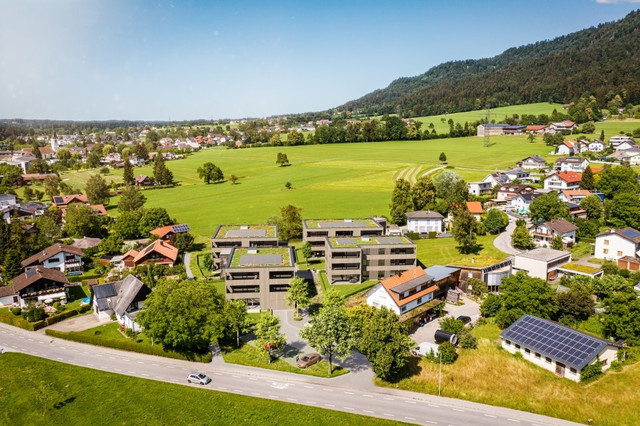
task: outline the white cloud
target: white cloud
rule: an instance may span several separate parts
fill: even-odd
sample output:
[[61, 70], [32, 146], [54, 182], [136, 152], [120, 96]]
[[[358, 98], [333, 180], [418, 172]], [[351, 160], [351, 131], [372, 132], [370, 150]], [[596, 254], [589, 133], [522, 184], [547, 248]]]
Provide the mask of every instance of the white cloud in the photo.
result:
[[640, 0], [596, 0], [597, 3], [604, 4], [610, 4], [629, 3], [640, 3]]

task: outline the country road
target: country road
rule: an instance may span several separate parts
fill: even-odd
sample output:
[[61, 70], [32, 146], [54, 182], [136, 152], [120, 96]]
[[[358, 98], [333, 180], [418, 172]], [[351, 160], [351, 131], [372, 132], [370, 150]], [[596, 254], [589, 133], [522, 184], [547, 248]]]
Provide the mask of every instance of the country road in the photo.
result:
[[186, 382], [186, 376], [191, 371], [198, 370], [206, 373], [213, 379], [212, 383], [202, 388], [212, 390], [281, 401], [419, 424], [472, 425], [562, 425], [574, 423], [525, 412], [449, 398], [377, 387], [360, 383], [353, 386], [349, 383], [349, 374], [335, 379], [328, 379], [227, 364], [217, 355], [211, 364], [196, 363], [121, 351], [62, 340], [0, 324], [0, 346], [7, 351], [19, 352], [74, 365], [120, 374], [190, 386]]

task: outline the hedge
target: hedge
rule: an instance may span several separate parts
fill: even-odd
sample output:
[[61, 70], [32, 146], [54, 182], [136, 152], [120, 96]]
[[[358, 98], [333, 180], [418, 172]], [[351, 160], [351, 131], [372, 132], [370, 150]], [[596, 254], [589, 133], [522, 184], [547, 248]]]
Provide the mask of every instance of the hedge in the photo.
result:
[[0, 322], [1, 322], [31, 331], [34, 331], [42, 328], [46, 326], [45, 321], [39, 321], [31, 323], [24, 319], [20, 316], [16, 316], [9, 312], [0, 312]]
[[70, 283], [78, 282], [82, 282], [86, 280], [93, 279], [97, 279], [102, 277], [102, 275], [96, 274], [87, 274], [83, 275], [79, 275], [66, 277]]
[[90, 306], [88, 305], [84, 305], [78, 308], [69, 310], [56, 315], [52, 315], [45, 319], [46, 325], [51, 325], [61, 321], [65, 319], [85, 312], [89, 310]]
[[63, 332], [55, 330], [47, 329], [46, 334], [50, 336], [72, 341], [123, 350], [177, 359], [207, 363], [212, 362], [212, 357], [211, 353], [201, 354], [190, 352], [177, 352], [164, 350], [161, 345], [153, 346], [146, 345], [127, 340], [123, 340], [85, 334], [78, 332]]

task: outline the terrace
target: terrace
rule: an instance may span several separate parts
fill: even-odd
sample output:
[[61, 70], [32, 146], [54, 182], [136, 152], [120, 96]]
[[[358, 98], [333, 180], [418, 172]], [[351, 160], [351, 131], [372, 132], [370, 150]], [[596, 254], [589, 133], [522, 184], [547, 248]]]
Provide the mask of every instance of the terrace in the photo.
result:
[[310, 229], [324, 229], [347, 228], [378, 228], [381, 226], [376, 222], [369, 218], [363, 218], [361, 219], [308, 219], [303, 221], [304, 227]]
[[409, 239], [403, 236], [385, 237], [387, 236], [377, 236], [373, 237], [356, 237], [342, 238], [338, 237], [334, 238], [328, 238], [329, 243], [332, 248], [353, 248], [368, 245], [414, 245], [414, 243]]
[[277, 237], [277, 225], [220, 225], [218, 228], [212, 238], [231, 238], [235, 239], [248, 238], [259, 238], [264, 237], [273, 238]]
[[278, 247], [274, 248], [262, 248], [258, 249], [252, 248], [236, 248], [233, 250], [229, 264], [231, 268], [260, 267], [284, 267], [293, 266], [293, 257], [291, 248], [287, 247]]

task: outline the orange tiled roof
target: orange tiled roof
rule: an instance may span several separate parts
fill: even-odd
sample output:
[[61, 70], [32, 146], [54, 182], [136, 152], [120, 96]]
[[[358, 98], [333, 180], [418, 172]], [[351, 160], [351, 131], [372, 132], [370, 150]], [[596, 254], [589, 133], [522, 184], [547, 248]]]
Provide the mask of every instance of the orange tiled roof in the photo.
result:
[[467, 201], [466, 204], [468, 211], [473, 214], [481, 214], [483, 213], [483, 209], [481, 203], [477, 201]]
[[573, 183], [580, 182], [582, 178], [582, 174], [581, 173], [569, 172], [561, 172], [556, 175], [561, 179], [568, 183]]
[[395, 292], [391, 291], [392, 288], [417, 278], [426, 275], [423, 268], [419, 267], [415, 267], [399, 275], [395, 275], [391, 277], [381, 280], [380, 282], [387, 292], [398, 306], [403, 306], [414, 300], [427, 294], [431, 293], [437, 289], [436, 285], [430, 286], [404, 299], [400, 300]]
[[178, 256], [178, 249], [167, 243], [161, 240], [156, 240], [137, 254], [133, 260], [136, 264], [144, 258], [145, 256], [154, 251], [167, 258], [173, 260], [171, 261], [176, 261]]

